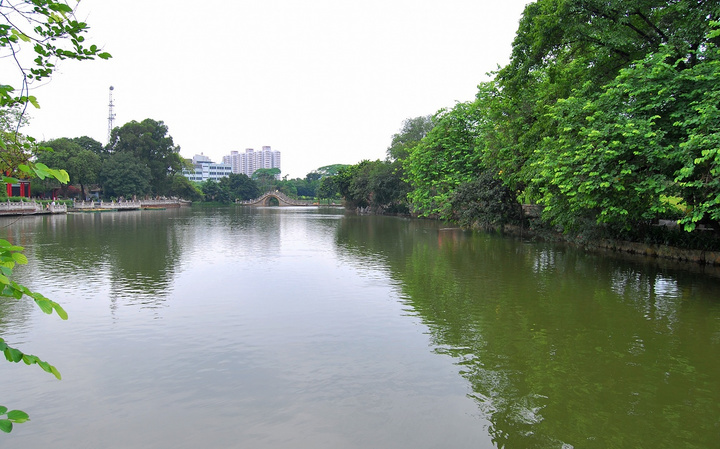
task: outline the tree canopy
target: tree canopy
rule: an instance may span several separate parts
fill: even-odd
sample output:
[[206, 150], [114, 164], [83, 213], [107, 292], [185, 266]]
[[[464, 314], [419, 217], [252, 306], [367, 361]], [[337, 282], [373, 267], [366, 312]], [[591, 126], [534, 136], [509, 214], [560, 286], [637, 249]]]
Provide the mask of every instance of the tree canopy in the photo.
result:
[[136, 195], [141, 196], [147, 195], [151, 193], [151, 185], [152, 173], [147, 165], [140, 159], [129, 152], [121, 152], [110, 155], [104, 162], [100, 174], [100, 180], [102, 184], [105, 197], [117, 198], [122, 197], [127, 198], [131, 198]]
[[[492, 79], [480, 84], [474, 101], [461, 103], [432, 115], [406, 120], [388, 148], [388, 159], [401, 163], [402, 170], [395, 170], [409, 186], [404, 201], [416, 214], [457, 220], [465, 224], [500, 224], [519, 219], [517, 205], [520, 200], [544, 206], [542, 222], [572, 233], [593, 229], [617, 236], [649, 231], [653, 222], [661, 218], [676, 219], [690, 232], [700, 223], [720, 229], [720, 139], [717, 128], [720, 111], [720, 2], [698, 0], [539, 0], [526, 6], [515, 37], [509, 63], [494, 73]], [[371, 204], [378, 192], [370, 181], [376, 163], [365, 161], [340, 171], [333, 181], [350, 206]]]
[[132, 121], [112, 130], [108, 150], [111, 155], [124, 153], [132, 155], [135, 160], [149, 170], [149, 192], [134, 192], [140, 194], [150, 193], [156, 195], [166, 195], [170, 189], [173, 174], [178, 173], [182, 170], [182, 162], [179, 152], [180, 148], [173, 143], [173, 139], [168, 133], [168, 127], [162, 122], [147, 118], [141, 122]]
[[409, 118], [404, 121], [399, 132], [393, 135], [391, 139], [391, 144], [387, 150], [388, 159], [394, 160], [399, 159], [405, 159], [408, 155], [412, 147], [416, 145], [434, 128], [434, 115], [426, 115], [413, 118]]
[[69, 178], [69, 183], [75, 184], [79, 184], [82, 198], [84, 199], [86, 191], [85, 187], [94, 184], [98, 183], [101, 166], [101, 159], [98, 153], [86, 148], [97, 148], [100, 143], [88, 137], [83, 137], [74, 139], [62, 138], [42, 143], [42, 146], [48, 148], [49, 150], [38, 151], [37, 160], [49, 166], [56, 167], [63, 167], [68, 172]]

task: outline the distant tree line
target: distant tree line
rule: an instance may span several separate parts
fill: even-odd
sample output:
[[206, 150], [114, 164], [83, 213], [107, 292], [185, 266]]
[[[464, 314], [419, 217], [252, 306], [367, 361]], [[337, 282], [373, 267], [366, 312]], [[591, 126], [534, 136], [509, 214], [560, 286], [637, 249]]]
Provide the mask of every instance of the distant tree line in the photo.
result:
[[[307, 174], [305, 178], [279, 179], [280, 169], [259, 169], [250, 177], [243, 174], [232, 174], [216, 181], [192, 182], [181, 173], [183, 168], [192, 169], [192, 165], [180, 157], [179, 148], [175, 145], [166, 125], [161, 121], [146, 119], [141, 122], [133, 121], [112, 130], [110, 142], [105, 146], [91, 137], [61, 138], [39, 143], [35, 152], [36, 161], [49, 167], [63, 168], [69, 176], [69, 183], [61, 183], [55, 178], [32, 179], [32, 191], [34, 195], [86, 199], [96, 195], [105, 199], [153, 197], [157, 196], [176, 197], [192, 201], [203, 201], [219, 203], [228, 203], [256, 198], [266, 191], [276, 189], [295, 199], [339, 198], [337, 189], [331, 184], [323, 183], [323, 178], [336, 174], [341, 165], [325, 166]], [[2, 128], [11, 129], [16, 126], [11, 117], [5, 120], [8, 124]]]
[[526, 6], [515, 38], [509, 63], [494, 73], [491, 80], [480, 84], [474, 101], [461, 103], [432, 115], [407, 120], [393, 138], [386, 161], [363, 161], [340, 172], [335, 180], [350, 207], [367, 207], [379, 211], [398, 211], [404, 208], [420, 216], [432, 216], [469, 225], [496, 227], [522, 220], [521, 203], [542, 205], [541, 224], [569, 233], [644, 238], [656, 228], [652, 226], [659, 218], [675, 219], [686, 232], [701, 225], [718, 230], [720, 223], [720, 5], [717, 1], [679, 0], [671, 2], [656, 0], [539, 0]]
[[90, 137], [60, 138], [40, 143], [35, 155], [37, 162], [53, 167], [64, 168], [69, 176], [69, 183], [63, 184], [49, 178], [33, 180], [32, 190], [34, 194], [70, 197], [84, 199], [96, 192], [106, 199], [123, 197], [129, 199], [133, 197], [160, 196], [198, 197], [199, 193], [181, 173], [184, 163], [166, 125], [161, 121], [146, 119], [141, 122], [133, 121], [112, 130], [110, 142], [105, 146]]
[[280, 170], [276, 168], [256, 170], [251, 177], [241, 174], [231, 174], [216, 181], [210, 180], [196, 184], [202, 194], [205, 201], [224, 203], [254, 199], [271, 190], [277, 190], [294, 199], [317, 201], [324, 199], [340, 200], [339, 191], [334, 186], [333, 177], [343, 165], [337, 164], [319, 168], [307, 174], [305, 178], [279, 179]]

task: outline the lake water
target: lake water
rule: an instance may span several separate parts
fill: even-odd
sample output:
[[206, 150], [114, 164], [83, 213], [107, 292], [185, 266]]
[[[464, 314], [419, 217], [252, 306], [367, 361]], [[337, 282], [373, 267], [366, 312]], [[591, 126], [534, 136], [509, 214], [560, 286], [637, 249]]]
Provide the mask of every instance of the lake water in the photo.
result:
[[158, 211], [111, 212], [0, 219], [0, 236], [25, 247], [31, 263], [16, 269], [16, 279], [62, 304], [70, 315], [68, 322], [43, 314], [32, 302], [0, 298], [0, 334], [9, 344], [53, 363], [64, 376], [61, 382], [37, 367], [0, 362], [0, 404], [30, 412], [31, 420], [0, 436], [2, 448], [313, 448], [720, 448], [720, 277], [716, 269], [645, 259], [586, 253], [563, 247], [445, 228], [441, 222], [344, 214], [340, 209], [294, 208], [190, 208]]

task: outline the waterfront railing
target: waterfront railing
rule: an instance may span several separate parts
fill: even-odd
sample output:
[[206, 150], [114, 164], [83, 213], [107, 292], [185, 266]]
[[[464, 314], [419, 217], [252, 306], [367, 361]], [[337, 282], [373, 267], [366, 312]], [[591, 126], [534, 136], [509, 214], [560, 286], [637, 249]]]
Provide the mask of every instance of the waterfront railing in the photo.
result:
[[47, 213], [54, 214], [67, 213], [67, 206], [64, 204], [48, 204], [44, 205], [33, 200], [28, 202], [20, 201], [8, 201], [4, 202], [0, 202], [0, 214], [11, 215], [38, 214]]

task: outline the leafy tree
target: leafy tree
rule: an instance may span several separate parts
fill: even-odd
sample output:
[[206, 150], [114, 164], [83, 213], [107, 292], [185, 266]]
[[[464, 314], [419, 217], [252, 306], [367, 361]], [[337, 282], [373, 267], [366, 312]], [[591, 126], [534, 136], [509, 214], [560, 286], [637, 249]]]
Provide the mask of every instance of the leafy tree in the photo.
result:
[[244, 174], [239, 174], [231, 173], [230, 175], [219, 180], [218, 187], [226, 191], [229, 198], [235, 200], [235, 199], [244, 201], [256, 198], [260, 196], [260, 190], [256, 182]]
[[150, 192], [157, 195], [166, 195], [169, 191], [173, 174], [181, 172], [182, 162], [179, 152], [180, 148], [174, 145], [172, 137], [168, 133], [168, 128], [163, 122], [150, 119], [146, 119], [141, 122], [131, 121], [120, 127], [113, 129], [108, 147], [110, 153], [127, 153], [132, 155], [150, 170]]
[[404, 180], [404, 169], [401, 161], [398, 160], [394, 161], [378, 161], [373, 165], [371, 173], [370, 185], [372, 190], [371, 206], [382, 212], [404, 214], [409, 213], [409, 208], [407, 202], [407, 195], [410, 189], [410, 185]]
[[[717, 229], [720, 221], [720, 130], [717, 125], [720, 121], [720, 91], [716, 82], [720, 77], [720, 47], [713, 42], [709, 42], [697, 58], [701, 62], [678, 75], [678, 81], [682, 87], [680, 96], [687, 105], [682, 115], [677, 114], [678, 126], [686, 132], [686, 138], [678, 144], [683, 158], [683, 166], [676, 173], [675, 181], [679, 183], [682, 197], [688, 206], [688, 213], [680, 222], [689, 231], [693, 230], [698, 222], [711, 221]], [[720, 28], [709, 34], [709, 38], [717, 38], [720, 34]], [[714, 25], [720, 27], [720, 22]]]
[[201, 188], [205, 197], [205, 201], [224, 203], [230, 203], [231, 201], [230, 194], [228, 190], [227, 185], [219, 183], [212, 179], [209, 179], [202, 184]]
[[[687, 0], [669, 2], [662, 0], [539, 0], [526, 6], [513, 45], [511, 62], [497, 73], [495, 92], [485, 89], [484, 97], [493, 96], [497, 102], [492, 117], [498, 131], [487, 148], [491, 159], [506, 169], [503, 177], [521, 190], [533, 184], [537, 161], [545, 156], [536, 150], [547, 139], [554, 139], [557, 128], [554, 115], [550, 110], [558, 100], [573, 98], [592, 100], [624, 69], [665, 47], [670, 65], [679, 60], [678, 70], [698, 63], [697, 51], [707, 46], [711, 20], [717, 20], [720, 9], [718, 2]], [[661, 115], [660, 121], [670, 116]], [[659, 122], [659, 127], [668, 128]]]
[[507, 224], [520, 222], [523, 218], [522, 207], [513, 191], [506, 186], [497, 176], [494, 170], [484, 170], [476, 178], [469, 182], [461, 184], [453, 193], [450, 199], [453, 220], [462, 226], [468, 227], [477, 226], [487, 229], [503, 228]]
[[202, 199], [202, 193], [188, 178], [181, 174], [173, 174], [169, 194], [176, 197], [191, 201], [198, 201]]
[[[60, 138], [41, 144], [52, 151], [40, 151], [37, 160], [44, 163], [49, 166], [60, 167], [65, 168], [68, 173], [70, 179], [70, 183], [80, 185], [81, 196], [85, 198], [86, 193], [85, 185], [94, 184], [98, 182], [101, 165], [100, 155], [79, 145], [75, 139]], [[83, 141], [88, 143], [91, 141], [85, 140]]]
[[388, 159], [393, 160], [404, 159], [409, 155], [411, 148], [418, 144], [434, 127], [434, 117], [430, 115], [409, 118], [404, 121], [400, 132], [393, 135], [390, 147], [388, 147], [387, 152]]
[[263, 168], [264, 169], [258, 169], [252, 174], [251, 179], [257, 182], [259, 187], [262, 192], [266, 192], [274, 188], [281, 172], [279, 168], [271, 168], [267, 169]]
[[325, 187], [329, 193], [324, 193], [326, 198], [331, 198], [332, 188], [336, 188], [339, 194], [344, 198], [347, 208], [370, 207], [375, 213], [408, 213], [408, 208], [405, 200], [408, 189], [407, 183], [402, 179], [402, 166], [398, 160], [394, 162], [377, 160], [373, 161], [365, 160], [356, 165], [343, 167], [336, 176], [323, 179]]
[[35, 144], [33, 139], [24, 135], [19, 132], [20, 128], [27, 123], [26, 117], [23, 116], [21, 106], [16, 104], [10, 107], [0, 108], [0, 132], [2, 139], [0, 139], [0, 168], [2, 174], [13, 175], [21, 175], [19, 167], [23, 165], [27, 165], [31, 164], [31, 149], [35, 148]]
[[291, 198], [297, 198], [298, 194], [298, 190], [295, 182], [291, 180], [282, 180], [275, 183], [275, 189], [276, 189]]
[[72, 183], [76, 183], [80, 185], [80, 192], [83, 199], [87, 196], [86, 186], [97, 183], [98, 182], [101, 165], [100, 157], [95, 153], [84, 149], [79, 152], [71, 156], [68, 160], [68, 172]]
[[323, 199], [332, 199], [338, 197], [339, 193], [336, 176], [327, 176], [320, 179], [320, 184], [317, 190], [317, 197]]
[[667, 215], [674, 209], [666, 198], [680, 196], [692, 212], [682, 221], [690, 231], [702, 219], [719, 220], [717, 189], [712, 149], [717, 141], [713, 126], [718, 95], [714, 83], [709, 81], [719, 74], [716, 47], [710, 38], [695, 54], [676, 59], [671, 45], [665, 45], [624, 69], [599, 93], [593, 94], [586, 88], [577, 89], [569, 98], [560, 99], [548, 109], [547, 117], [553, 120], [554, 135], [546, 137], [536, 150], [534, 182], [542, 195], [539, 201], [545, 205], [545, 217], [567, 230], [576, 230], [588, 221], [615, 226], [628, 230], [643, 222]]
[[368, 165], [372, 163], [366, 159], [357, 164], [349, 166], [342, 167], [334, 177], [339, 194], [343, 197], [347, 208], [352, 209], [359, 207], [363, 208], [369, 206], [369, 193], [368, 182], [366, 174], [368, 171]]
[[304, 179], [300, 178], [291, 179], [286, 182], [292, 183], [292, 187], [286, 187], [287, 192], [280, 187], [284, 184], [280, 183], [278, 188], [293, 197], [301, 197], [312, 198], [316, 197], [318, 187], [323, 176], [322, 174], [316, 171], [308, 173]]
[[337, 176], [342, 170], [350, 166], [346, 164], [331, 164], [333, 165], [323, 166], [312, 172], [320, 175], [315, 191], [315, 196], [319, 199], [333, 199], [338, 198], [341, 194], [339, 188], [339, 180]]
[[318, 168], [315, 172], [319, 174], [321, 179], [328, 176], [333, 176], [337, 175], [340, 169], [349, 166], [346, 164], [332, 164]]
[[105, 147], [99, 141], [87, 136], [83, 136], [70, 139], [75, 143], [84, 149], [92, 152], [98, 155], [105, 155]]
[[452, 110], [440, 110], [435, 117], [435, 127], [412, 150], [403, 164], [407, 181], [410, 183], [411, 189], [408, 195], [412, 208], [422, 216], [438, 215], [444, 218], [450, 215], [449, 200], [453, 192], [459, 185], [471, 181], [479, 170], [480, 154], [476, 147], [478, 129], [482, 114], [475, 103], [458, 103]]
[[7, 107], [0, 106], [0, 176], [4, 175], [3, 183], [13, 183], [20, 179], [25, 179], [37, 177], [41, 179], [52, 178], [64, 183], [68, 182], [68, 173], [62, 169], [51, 169], [41, 162], [35, 162], [32, 157], [40, 149], [34, 139], [21, 133], [20, 129], [28, 122], [22, 112], [22, 106], [17, 103]]
[[550, 109], [552, 117], [557, 121], [557, 133], [554, 138], [546, 138], [538, 149], [543, 155], [535, 165], [538, 169], [535, 181], [542, 195], [540, 202], [545, 205], [545, 217], [569, 230], [575, 230], [587, 220], [629, 228], [640, 221], [649, 220], [665, 212], [668, 205], [662, 201], [663, 196], [672, 194], [671, 174], [678, 166], [681, 156], [667, 141], [667, 131], [660, 124], [671, 98], [662, 94], [674, 76], [674, 68], [651, 56], [647, 64], [639, 63], [632, 68], [623, 70], [615, 80], [607, 86], [605, 91], [594, 99], [570, 97], [559, 101]]
[[320, 184], [320, 178], [315, 178], [316, 173], [311, 176], [307, 177], [304, 179], [297, 178], [289, 181], [292, 182], [299, 197], [305, 197], [312, 198], [316, 197], [317, 189]]
[[103, 187], [103, 193], [105, 197], [122, 197], [129, 198], [135, 195], [142, 196], [149, 194], [151, 191], [150, 179], [152, 174], [149, 168], [140, 160], [131, 153], [127, 152], [119, 152], [109, 156], [104, 163], [100, 173], [100, 180]]
[[[641, 0], [540, 0], [526, 7], [513, 46], [511, 62], [497, 73], [496, 79], [480, 86], [477, 103], [487, 117], [479, 123], [478, 146], [482, 151], [483, 166], [493, 167], [507, 185], [544, 204], [546, 218], [568, 230], [586, 226], [588, 222], [627, 228], [668, 211], [667, 196], [680, 194], [698, 214], [687, 218], [688, 229], [693, 228], [691, 223], [709, 215], [701, 208], [693, 208], [699, 197], [708, 192], [693, 192], [691, 186], [697, 186], [695, 160], [702, 157], [702, 149], [691, 150], [686, 140], [696, 127], [698, 114], [711, 120], [697, 92], [714, 90], [708, 83], [699, 89], [700, 80], [714, 73], [709, 61], [719, 36], [710, 32], [720, 13], [720, 5], [716, 2]], [[708, 131], [702, 131], [700, 140], [707, 142]]]

